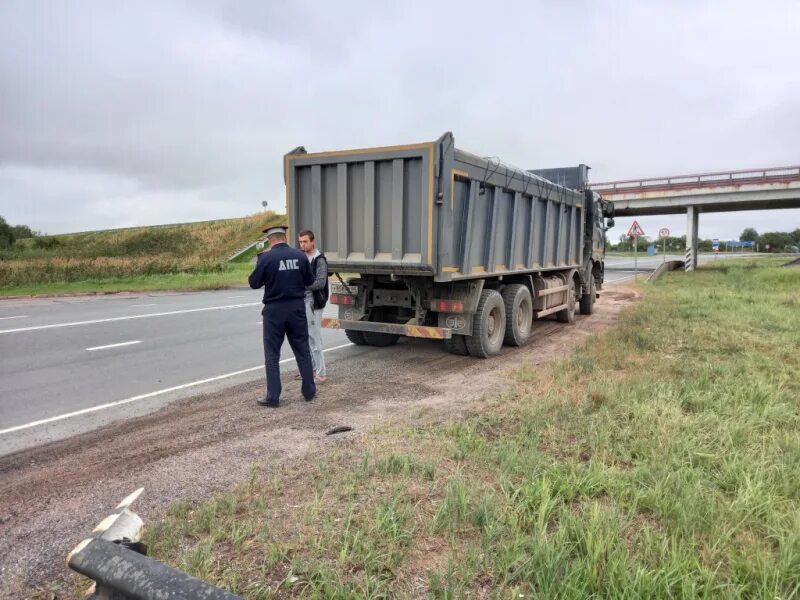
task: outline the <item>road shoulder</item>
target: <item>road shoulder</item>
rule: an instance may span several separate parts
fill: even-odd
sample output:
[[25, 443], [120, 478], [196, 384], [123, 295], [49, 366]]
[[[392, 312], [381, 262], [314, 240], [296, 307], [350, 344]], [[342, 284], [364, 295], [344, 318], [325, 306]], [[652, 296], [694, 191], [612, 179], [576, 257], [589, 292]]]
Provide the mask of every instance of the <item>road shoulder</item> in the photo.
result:
[[[505, 349], [501, 356], [485, 361], [449, 355], [438, 345], [427, 341], [410, 341], [391, 351], [379, 351], [331, 365], [331, 378], [311, 405], [301, 401], [298, 386], [289, 376], [284, 380], [286, 405], [277, 411], [265, 411], [254, 404], [264, 383], [250, 383], [180, 401], [154, 413], [41, 447], [0, 458], [0, 532], [6, 542], [0, 550], [0, 576], [6, 581], [22, 582], [26, 588], [69, 576], [62, 562], [68, 550], [120, 500], [136, 487], [146, 487], [136, 509], [147, 522], [160, 517], [174, 501], [204, 499], [247, 478], [253, 464], [307, 469], [339, 444], [352, 444], [386, 419], [412, 421], [430, 413], [453, 418], [478, 406], [482, 398], [506, 390], [508, 370], [523, 365], [539, 365], [564, 355], [588, 337], [615, 324], [621, 310], [639, 297], [636, 291], [622, 287], [609, 287], [603, 292], [592, 317], [581, 317], [573, 328], [547, 320], [536, 325], [533, 344], [523, 349]], [[355, 431], [337, 436], [325, 436], [325, 431], [335, 425], [350, 425]]]

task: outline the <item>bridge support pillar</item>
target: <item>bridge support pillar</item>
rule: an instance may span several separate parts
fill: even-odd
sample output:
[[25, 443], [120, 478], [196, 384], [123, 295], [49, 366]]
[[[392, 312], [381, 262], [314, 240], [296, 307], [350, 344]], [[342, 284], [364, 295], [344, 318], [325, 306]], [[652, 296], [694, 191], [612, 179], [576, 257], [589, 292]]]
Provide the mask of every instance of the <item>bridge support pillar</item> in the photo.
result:
[[687, 227], [686, 244], [685, 267], [685, 271], [694, 271], [697, 265], [698, 251], [698, 236], [699, 212], [697, 206], [689, 206], [687, 209]]

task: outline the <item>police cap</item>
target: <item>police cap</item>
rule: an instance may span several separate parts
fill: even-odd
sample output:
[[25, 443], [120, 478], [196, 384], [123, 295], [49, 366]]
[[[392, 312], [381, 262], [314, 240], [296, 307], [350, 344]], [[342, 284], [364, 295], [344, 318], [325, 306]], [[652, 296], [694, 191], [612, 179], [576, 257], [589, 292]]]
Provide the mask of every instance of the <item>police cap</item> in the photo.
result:
[[289, 226], [281, 225], [279, 226], [272, 226], [267, 228], [261, 231], [267, 234], [267, 237], [278, 234], [286, 235]]

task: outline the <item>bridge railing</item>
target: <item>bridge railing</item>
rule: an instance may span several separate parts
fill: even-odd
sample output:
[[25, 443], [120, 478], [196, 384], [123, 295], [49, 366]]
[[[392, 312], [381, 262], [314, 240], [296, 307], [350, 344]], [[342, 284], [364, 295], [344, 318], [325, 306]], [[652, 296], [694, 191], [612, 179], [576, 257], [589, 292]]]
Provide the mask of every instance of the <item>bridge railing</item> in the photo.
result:
[[703, 187], [712, 187], [749, 184], [791, 182], [800, 181], [800, 166], [769, 168], [695, 174], [655, 178], [650, 178], [605, 182], [591, 183], [589, 187], [594, 191], [600, 193], [633, 193], [651, 191], [676, 190]]

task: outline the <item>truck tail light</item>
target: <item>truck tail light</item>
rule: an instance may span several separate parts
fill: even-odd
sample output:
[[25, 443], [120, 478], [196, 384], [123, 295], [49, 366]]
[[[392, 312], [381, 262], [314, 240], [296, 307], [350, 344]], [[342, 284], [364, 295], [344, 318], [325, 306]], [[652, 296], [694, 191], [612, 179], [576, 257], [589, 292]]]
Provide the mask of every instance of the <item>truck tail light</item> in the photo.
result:
[[343, 305], [351, 305], [355, 304], [355, 298], [348, 294], [331, 294], [329, 300], [332, 304]]
[[459, 313], [464, 313], [464, 304], [460, 301], [436, 299], [431, 301], [431, 310], [436, 312]]

